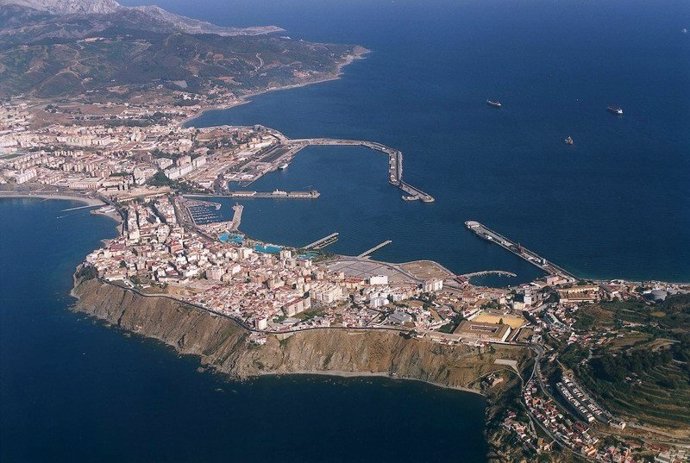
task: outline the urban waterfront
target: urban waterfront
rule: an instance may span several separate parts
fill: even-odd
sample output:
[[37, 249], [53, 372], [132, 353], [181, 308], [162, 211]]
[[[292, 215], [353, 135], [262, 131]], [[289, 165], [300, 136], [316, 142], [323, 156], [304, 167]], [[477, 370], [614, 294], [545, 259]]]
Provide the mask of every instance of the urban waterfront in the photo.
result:
[[0, 461], [230, 461], [250, 455], [254, 461], [380, 461], [385, 458], [400, 461], [456, 461], [459, 453], [466, 462], [482, 462], [486, 449], [483, 439], [484, 400], [478, 395], [433, 387], [425, 384], [376, 378], [266, 377], [246, 383], [229, 382], [217, 375], [197, 372], [198, 360], [181, 357], [155, 342], [127, 336], [69, 311], [73, 269], [102, 239], [115, 236], [114, 223], [107, 218], [91, 216], [87, 210], [64, 212], [79, 203], [31, 199], [4, 199], [0, 201], [0, 237], [0, 255], [5, 263], [0, 277], [3, 303], [0, 313], [0, 341], [3, 354], [0, 366]]

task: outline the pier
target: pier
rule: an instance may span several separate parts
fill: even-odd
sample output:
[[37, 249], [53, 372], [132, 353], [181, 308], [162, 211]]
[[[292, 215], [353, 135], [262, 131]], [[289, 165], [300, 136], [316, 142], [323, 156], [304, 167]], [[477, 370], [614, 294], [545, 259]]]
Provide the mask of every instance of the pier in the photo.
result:
[[389, 159], [388, 177], [389, 183], [399, 188], [406, 194], [403, 199], [410, 201], [415, 200], [419, 200], [426, 203], [430, 203], [435, 201], [434, 197], [426, 193], [420, 189], [403, 181], [403, 153], [400, 151], [377, 142], [373, 142], [364, 140], [357, 140], [322, 138], [311, 138], [309, 139], [295, 139], [284, 142], [290, 146], [298, 148], [294, 153], [308, 146], [358, 146], [365, 147], [386, 154]]
[[495, 243], [533, 265], [539, 268], [548, 274], [562, 277], [571, 282], [575, 282], [579, 279], [564, 269], [533, 252], [523, 247], [519, 244], [475, 221], [467, 221], [465, 224], [467, 228], [481, 238], [491, 242]]
[[311, 243], [305, 246], [304, 245], [304, 249], [308, 249], [319, 250], [324, 248], [327, 246], [336, 242], [340, 233], [335, 232]]
[[391, 243], [392, 243], [392, 240], [387, 240], [383, 242], [366, 251], [362, 253], [357, 256], [359, 258], [364, 258]]
[[232, 208], [233, 210], [233, 217], [230, 226], [230, 231], [234, 231], [238, 230], [240, 225], [243, 211], [243, 206], [239, 204], [237, 204]]
[[67, 212], [85, 209], [97, 207], [100, 207], [97, 205], [85, 205], [83, 206], [73, 207], [62, 210], [61, 212]]

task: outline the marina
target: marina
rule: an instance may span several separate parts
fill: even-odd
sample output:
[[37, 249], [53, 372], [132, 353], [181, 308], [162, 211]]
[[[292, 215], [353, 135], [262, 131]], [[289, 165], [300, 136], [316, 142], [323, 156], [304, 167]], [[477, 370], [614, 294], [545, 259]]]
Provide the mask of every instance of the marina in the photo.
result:
[[220, 212], [221, 204], [213, 202], [194, 200], [188, 200], [185, 205], [195, 225], [204, 225], [223, 221], [222, 213]]

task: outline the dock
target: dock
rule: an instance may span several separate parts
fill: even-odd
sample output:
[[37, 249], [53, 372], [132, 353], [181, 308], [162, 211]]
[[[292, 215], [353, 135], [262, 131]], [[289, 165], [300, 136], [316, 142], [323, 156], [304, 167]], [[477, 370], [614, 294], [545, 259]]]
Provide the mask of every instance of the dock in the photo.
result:
[[364, 140], [357, 140], [322, 138], [312, 138], [308, 139], [295, 139], [284, 142], [293, 147], [298, 148], [295, 152], [308, 146], [361, 146], [387, 155], [389, 159], [388, 180], [390, 184], [399, 188], [405, 193], [404, 199], [408, 201], [419, 200], [426, 203], [430, 203], [435, 201], [434, 197], [415, 187], [403, 181], [403, 153], [400, 151], [377, 142], [373, 142]]
[[360, 258], [364, 258], [384, 247], [393, 242], [391, 241], [393, 240], [387, 240], [383, 242], [360, 254], [356, 257]]
[[542, 257], [536, 253], [530, 250], [525, 248], [519, 244], [492, 230], [480, 223], [475, 221], [467, 221], [465, 224], [467, 228], [481, 238], [498, 245], [509, 251], [531, 264], [539, 268], [548, 274], [562, 277], [571, 282], [575, 282], [579, 279], [566, 270]]
[[324, 248], [336, 242], [339, 235], [338, 231], [333, 233], [328, 235], [305, 246], [304, 245], [304, 249], [308, 249], [319, 250]]

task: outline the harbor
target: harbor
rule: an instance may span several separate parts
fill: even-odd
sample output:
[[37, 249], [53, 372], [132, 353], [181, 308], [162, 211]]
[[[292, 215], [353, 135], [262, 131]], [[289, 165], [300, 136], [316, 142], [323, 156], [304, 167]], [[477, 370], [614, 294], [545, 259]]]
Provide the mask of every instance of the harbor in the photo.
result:
[[435, 198], [422, 190], [407, 183], [403, 179], [403, 153], [399, 150], [387, 146], [380, 143], [363, 140], [335, 139], [329, 138], [311, 138], [309, 139], [293, 139], [282, 142], [295, 149], [293, 155], [303, 148], [310, 146], [361, 146], [387, 155], [389, 159], [388, 176], [388, 180], [390, 184], [399, 188], [407, 195], [402, 198], [408, 200], [419, 200], [425, 203], [435, 202]]

